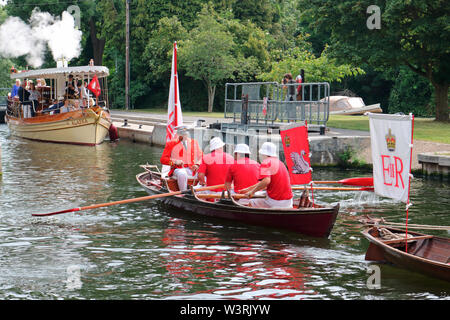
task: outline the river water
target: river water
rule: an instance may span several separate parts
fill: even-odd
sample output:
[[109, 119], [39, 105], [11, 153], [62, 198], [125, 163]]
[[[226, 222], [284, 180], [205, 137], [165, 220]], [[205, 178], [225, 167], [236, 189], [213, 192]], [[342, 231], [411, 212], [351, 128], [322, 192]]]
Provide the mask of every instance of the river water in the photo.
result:
[[[389, 265], [381, 265], [381, 289], [369, 289], [367, 285], [370, 263], [363, 260], [368, 243], [360, 233], [362, 227], [356, 219], [368, 213], [395, 222], [404, 222], [404, 205], [366, 192], [314, 192], [315, 201], [340, 202], [342, 209], [329, 239], [310, 238], [286, 232], [196, 216], [172, 210], [157, 202], [141, 202], [43, 218], [31, 217], [32, 213], [47, 212], [147, 195], [136, 182], [135, 175], [141, 171], [139, 164], [157, 163], [162, 152], [160, 148], [123, 141], [113, 144], [106, 142], [96, 148], [33, 142], [10, 136], [6, 125], [0, 125], [3, 176], [0, 182], [0, 299], [441, 299], [450, 297], [450, 284]], [[450, 185], [444, 182], [414, 179], [411, 192], [410, 223], [441, 225], [449, 225]], [[360, 172], [331, 169], [316, 169], [313, 174], [314, 180], [331, 180], [368, 175]], [[435, 231], [431, 234], [450, 236], [447, 232]]]

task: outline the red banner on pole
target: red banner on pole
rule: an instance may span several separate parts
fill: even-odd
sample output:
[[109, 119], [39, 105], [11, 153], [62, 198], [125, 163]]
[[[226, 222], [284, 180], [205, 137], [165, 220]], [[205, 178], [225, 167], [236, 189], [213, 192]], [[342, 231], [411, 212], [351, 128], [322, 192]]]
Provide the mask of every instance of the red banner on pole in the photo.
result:
[[100, 85], [99, 82], [97, 75], [94, 75], [93, 79], [89, 83], [87, 88], [97, 97], [100, 95], [101, 91]]
[[288, 168], [291, 184], [295, 185], [300, 184], [306, 184], [312, 181], [310, 162], [310, 153], [308, 137], [308, 133], [306, 125], [304, 125], [284, 130], [280, 130], [280, 133], [283, 145], [286, 163]]

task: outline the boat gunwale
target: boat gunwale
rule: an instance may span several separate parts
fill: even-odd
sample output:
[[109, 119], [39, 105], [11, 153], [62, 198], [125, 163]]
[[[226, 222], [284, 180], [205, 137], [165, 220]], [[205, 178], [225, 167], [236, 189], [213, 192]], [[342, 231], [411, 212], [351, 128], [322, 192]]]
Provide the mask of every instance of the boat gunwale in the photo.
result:
[[[240, 210], [241, 213], [244, 210], [249, 213], [253, 214], [270, 215], [309, 215], [330, 214], [334, 214], [339, 208], [339, 204], [332, 206], [324, 206], [320, 208], [277, 208], [276, 210], [269, 208], [264, 208], [248, 207], [240, 205], [233, 204], [233, 205], [228, 204], [224, 204], [219, 202], [212, 203], [198, 198], [193, 195], [189, 195], [189, 198], [184, 195], [175, 195], [174, 197], [182, 200], [187, 202], [199, 204], [200, 203], [207, 207], [211, 207], [214, 206], [218, 208], [224, 208], [231, 211], [236, 211]], [[155, 186], [149, 186], [143, 183], [140, 178], [144, 175], [151, 173], [152, 172], [146, 171], [136, 175], [136, 178], [141, 185], [146, 189], [149, 189], [154, 192], [165, 193], [160, 190], [170, 192], [170, 190], [165, 189], [162, 185], [158, 191]]]

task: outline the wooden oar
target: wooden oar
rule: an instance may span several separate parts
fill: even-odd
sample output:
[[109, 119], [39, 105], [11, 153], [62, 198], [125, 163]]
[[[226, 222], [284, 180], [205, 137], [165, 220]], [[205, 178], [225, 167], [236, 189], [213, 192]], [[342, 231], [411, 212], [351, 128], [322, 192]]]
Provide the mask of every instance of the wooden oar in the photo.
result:
[[[222, 197], [222, 194], [221, 194], [215, 193], [217, 194], [196, 194], [197, 197], [201, 199], [217, 199]], [[240, 199], [247, 198], [245, 194], [235, 194], [231, 196], [235, 199]], [[265, 195], [255, 195], [251, 198], [264, 198], [267, 196]], [[197, 188], [196, 192], [198, 190]]]
[[[103, 207], [116, 205], [136, 202], [156, 199], [183, 194], [188, 194], [192, 191], [188, 190], [183, 191], [179, 191], [161, 194], [154, 195], [128, 199], [122, 200], [106, 203], [92, 205], [88, 206], [69, 209], [64, 210], [55, 212], [47, 213], [42, 213], [32, 214], [32, 216], [36, 216], [40, 217], [61, 214], [70, 212], [74, 212], [92, 209]], [[200, 188], [195, 191], [203, 191], [216, 189], [225, 187], [223, 183], [222, 185], [218, 185]]]
[[316, 190], [322, 190], [341, 191], [374, 191], [374, 188], [372, 187], [353, 188], [343, 187], [316, 187], [305, 186], [303, 187], [292, 187], [292, 190], [304, 190], [305, 188]]
[[312, 183], [317, 184], [339, 184], [353, 186], [373, 186], [373, 177], [362, 177], [358, 178], [350, 178], [337, 181], [315, 181]]

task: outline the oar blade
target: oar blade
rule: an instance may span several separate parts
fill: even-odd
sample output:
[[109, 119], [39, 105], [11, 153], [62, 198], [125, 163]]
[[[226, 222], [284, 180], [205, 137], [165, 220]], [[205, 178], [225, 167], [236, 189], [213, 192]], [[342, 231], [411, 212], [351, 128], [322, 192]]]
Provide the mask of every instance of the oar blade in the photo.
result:
[[60, 211], [53, 212], [49, 213], [35, 213], [31, 215], [34, 216], [39, 216], [39, 217], [55, 215], [60, 214], [71, 212], [81, 211], [81, 208], [71, 208], [73, 209], [68, 209]]
[[355, 186], [373, 186], [373, 177], [360, 177], [358, 178], [352, 178], [344, 179], [337, 182], [344, 185]]

